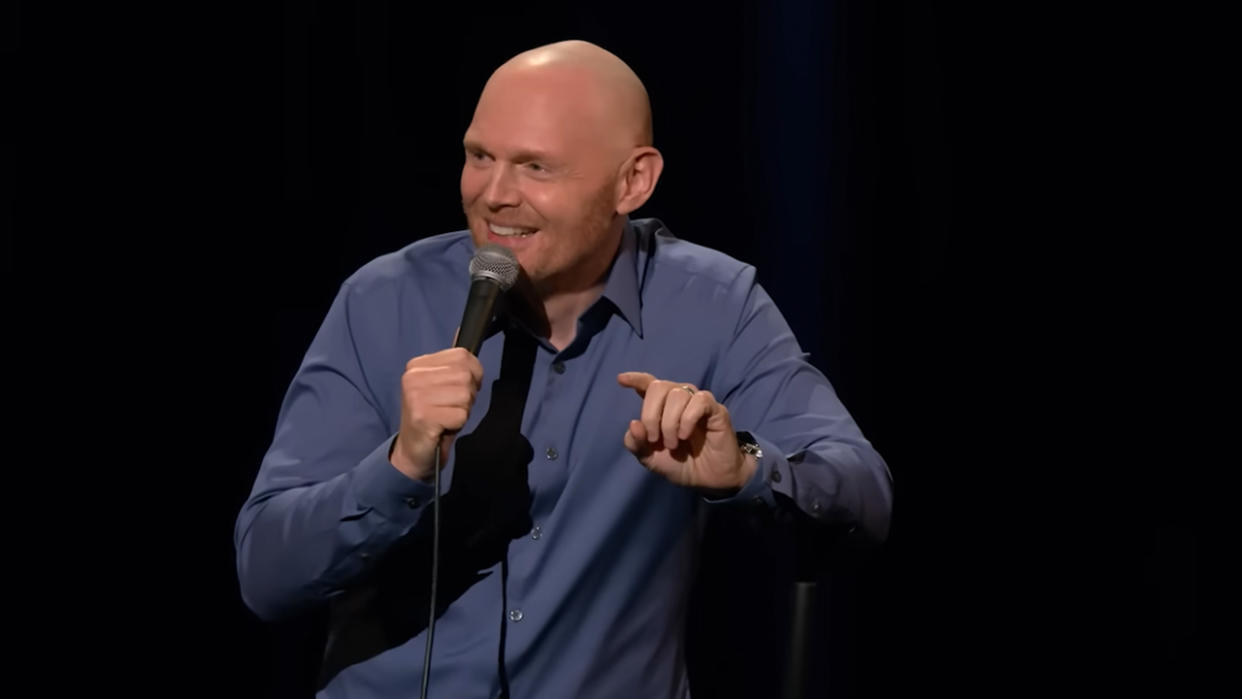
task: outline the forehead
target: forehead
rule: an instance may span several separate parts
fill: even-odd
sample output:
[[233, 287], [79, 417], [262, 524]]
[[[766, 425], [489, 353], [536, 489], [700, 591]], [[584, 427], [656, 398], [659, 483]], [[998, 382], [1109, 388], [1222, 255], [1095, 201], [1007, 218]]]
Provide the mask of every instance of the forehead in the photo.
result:
[[556, 153], [566, 157], [603, 150], [613, 127], [610, 123], [610, 117], [599, 87], [583, 76], [569, 71], [545, 71], [535, 74], [520, 74], [497, 75], [486, 86], [481, 96], [465, 138], [495, 150], [532, 150]]

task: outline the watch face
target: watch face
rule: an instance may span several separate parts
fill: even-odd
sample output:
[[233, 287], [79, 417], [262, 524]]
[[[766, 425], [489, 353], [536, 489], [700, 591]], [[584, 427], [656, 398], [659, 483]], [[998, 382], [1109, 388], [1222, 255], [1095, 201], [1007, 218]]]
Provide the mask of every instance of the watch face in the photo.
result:
[[752, 435], [748, 432], [742, 431], [737, 431], [737, 438], [739, 446], [743, 452], [754, 455], [757, 459], [762, 457], [762, 451], [759, 445]]

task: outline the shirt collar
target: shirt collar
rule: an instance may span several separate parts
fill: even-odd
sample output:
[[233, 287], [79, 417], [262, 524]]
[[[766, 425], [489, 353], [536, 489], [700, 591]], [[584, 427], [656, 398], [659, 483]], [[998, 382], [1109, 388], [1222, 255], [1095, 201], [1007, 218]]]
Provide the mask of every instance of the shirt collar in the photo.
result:
[[637, 246], [638, 232], [632, 222], [628, 220], [622, 234], [622, 240], [607, 279], [601, 297], [609, 300], [638, 336], [642, 338], [641, 301], [639, 291]]
[[[592, 317], [603, 321], [600, 304], [606, 300], [642, 339], [642, 331], [639, 265], [643, 260], [639, 248], [639, 239], [643, 232], [631, 222], [627, 221], [618, 250], [608, 274], [601, 296], [582, 317], [589, 325], [596, 321], [587, 320]], [[508, 320], [502, 320], [500, 314], [490, 323], [485, 336], [489, 337], [503, 329], [503, 324], [512, 321], [525, 328], [519, 315], [504, 314]]]

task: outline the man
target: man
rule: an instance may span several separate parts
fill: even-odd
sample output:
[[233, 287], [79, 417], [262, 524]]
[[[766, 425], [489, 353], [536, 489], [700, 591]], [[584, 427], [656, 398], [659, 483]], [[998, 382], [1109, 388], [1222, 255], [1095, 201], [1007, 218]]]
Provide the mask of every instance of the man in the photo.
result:
[[[682, 628], [695, 555], [698, 514], [706, 507], [798, 507], [812, 517], [885, 538], [891, 498], [888, 471], [819, 372], [811, 367], [750, 266], [672, 237], [660, 222], [627, 217], [651, 197], [664, 163], [653, 145], [648, 95], [636, 75], [614, 55], [584, 42], [562, 42], [520, 54], [495, 71], [485, 86], [465, 138], [461, 190], [469, 230], [424, 239], [367, 264], [344, 283], [285, 396], [274, 438], [235, 529], [244, 601], [263, 618], [276, 619], [326, 602], [333, 609], [321, 697], [411, 696], [419, 686], [426, 638], [433, 472], [442, 468], [442, 555], [429, 691], [439, 697], [687, 697]], [[451, 347], [469, 283], [465, 270], [475, 248], [490, 242], [513, 250], [524, 275], [476, 356]]]

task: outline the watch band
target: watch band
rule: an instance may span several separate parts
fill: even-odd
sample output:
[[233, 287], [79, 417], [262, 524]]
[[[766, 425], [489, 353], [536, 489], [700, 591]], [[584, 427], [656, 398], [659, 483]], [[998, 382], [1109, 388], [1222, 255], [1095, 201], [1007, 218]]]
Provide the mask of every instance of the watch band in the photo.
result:
[[757, 460], [762, 459], [763, 455], [762, 449], [751, 433], [744, 431], [737, 431], [736, 434], [738, 445], [742, 452], [754, 456]]

